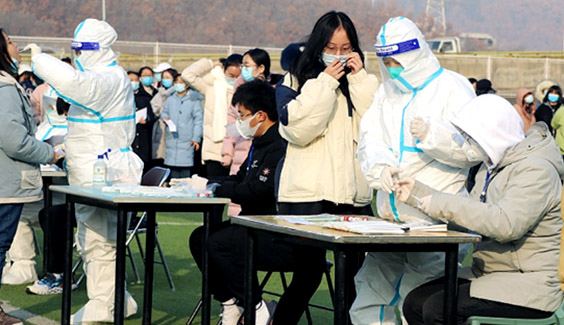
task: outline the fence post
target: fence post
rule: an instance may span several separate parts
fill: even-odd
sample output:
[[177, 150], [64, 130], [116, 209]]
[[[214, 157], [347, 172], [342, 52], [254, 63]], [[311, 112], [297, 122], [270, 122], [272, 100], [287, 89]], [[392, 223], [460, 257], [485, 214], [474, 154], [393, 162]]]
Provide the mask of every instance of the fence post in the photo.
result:
[[159, 58], [160, 52], [159, 43], [158, 40], [155, 44], [154, 51], [154, 64], [156, 67], [159, 63]]
[[487, 64], [487, 78], [488, 80], [492, 80], [491, 71], [492, 67], [491, 66], [491, 56], [488, 55]]
[[547, 79], [549, 79], [550, 74], [549, 73], [549, 59], [547, 56], [545, 59], [545, 64], [544, 71], [545, 69], [545, 74], [544, 78]]
[[233, 52], [233, 45], [231, 44], [229, 44], [228, 51], [228, 56], [232, 54]]

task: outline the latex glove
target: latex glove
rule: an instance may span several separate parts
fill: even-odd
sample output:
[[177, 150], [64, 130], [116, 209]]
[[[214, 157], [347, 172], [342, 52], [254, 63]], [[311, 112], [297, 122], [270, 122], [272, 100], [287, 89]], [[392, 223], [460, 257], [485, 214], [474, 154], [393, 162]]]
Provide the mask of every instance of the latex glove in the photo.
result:
[[384, 168], [380, 176], [380, 180], [382, 189], [388, 193], [392, 193], [392, 192], [394, 185], [394, 178], [397, 178], [397, 176], [402, 170], [398, 168], [388, 166]]
[[413, 119], [410, 124], [410, 131], [413, 137], [418, 140], [420, 141], [424, 141], [429, 132], [429, 125], [420, 117], [418, 116], [414, 118]]
[[33, 57], [36, 55], [41, 54], [42, 50], [41, 49], [38, 45], [34, 43], [29, 43], [23, 50], [23, 51], [30, 50], [31, 52], [31, 57]]
[[54, 151], [58, 153], [61, 158], [65, 156], [65, 148], [64, 144], [60, 144], [54, 147]]

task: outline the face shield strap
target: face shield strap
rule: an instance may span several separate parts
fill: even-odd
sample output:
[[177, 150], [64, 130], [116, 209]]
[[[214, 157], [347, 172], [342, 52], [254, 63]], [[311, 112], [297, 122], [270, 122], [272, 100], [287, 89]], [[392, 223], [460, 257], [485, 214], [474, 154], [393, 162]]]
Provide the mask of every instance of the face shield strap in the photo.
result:
[[386, 57], [395, 55], [415, 50], [420, 48], [420, 44], [417, 38], [394, 44], [384, 45], [378, 46], [380, 45], [375, 45], [376, 52], [377, 56], [382, 57]]
[[100, 47], [99, 42], [86, 42], [72, 41], [71, 44], [71, 48], [72, 50], [81, 51], [96, 51], [100, 49]]

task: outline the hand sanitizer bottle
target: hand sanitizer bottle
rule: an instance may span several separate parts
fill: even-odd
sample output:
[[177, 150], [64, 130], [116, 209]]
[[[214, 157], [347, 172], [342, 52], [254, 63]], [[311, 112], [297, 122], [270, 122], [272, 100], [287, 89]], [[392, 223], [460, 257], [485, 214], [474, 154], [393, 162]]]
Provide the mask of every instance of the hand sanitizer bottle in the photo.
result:
[[106, 178], [107, 170], [107, 166], [104, 160], [104, 155], [98, 155], [97, 160], [93, 166], [93, 186], [96, 187], [102, 187], [107, 185]]

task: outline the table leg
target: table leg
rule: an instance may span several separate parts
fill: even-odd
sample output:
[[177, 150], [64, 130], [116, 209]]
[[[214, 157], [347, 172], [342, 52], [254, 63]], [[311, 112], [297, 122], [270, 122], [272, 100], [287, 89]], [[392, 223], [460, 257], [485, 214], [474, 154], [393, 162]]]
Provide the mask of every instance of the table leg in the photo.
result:
[[444, 311], [444, 316], [445, 324], [456, 324], [457, 314], [458, 286], [457, 276], [458, 262], [458, 244], [447, 244], [445, 254], [445, 278]]
[[115, 301], [114, 320], [114, 324], [123, 324], [124, 320], [124, 305], [125, 283], [125, 254], [126, 248], [125, 248], [127, 224], [127, 213], [120, 209], [117, 214], [117, 224], [116, 247], [116, 264], [115, 287]]
[[73, 242], [73, 225], [72, 221], [74, 204], [70, 202], [67, 197], [66, 208], [66, 229], [65, 252], [64, 273], [63, 284], [62, 307], [61, 324], [70, 324], [70, 317], [71, 301], [72, 283], [73, 277], [72, 270], [73, 254], [72, 250]]
[[244, 282], [245, 294], [244, 296], [245, 300], [244, 309], [245, 325], [255, 325], [256, 317], [255, 305], [252, 303], [255, 301], [254, 292], [255, 291], [253, 287], [255, 284], [253, 280], [256, 273], [256, 252], [257, 240], [256, 235], [251, 228], [247, 228], [245, 263], [245, 275]]
[[154, 261], [155, 240], [156, 216], [155, 211], [147, 211], [147, 221], [146, 244], [145, 267], [144, 290], [143, 319], [143, 324], [151, 324], [152, 312], [152, 301], [153, 283]]
[[[52, 183], [52, 179], [49, 177], [43, 177], [43, 184], [44, 206], [44, 212], [45, 220], [49, 221], [49, 210], [52, 205], [52, 196], [50, 190], [49, 192], [49, 187]], [[47, 271], [47, 267], [48, 255], [50, 252], [48, 245], [47, 237], [44, 233], [43, 240], [43, 253], [42, 274], [41, 278], [46, 275]]]
[[211, 297], [209, 287], [209, 257], [207, 248], [208, 244], [208, 240], [210, 233], [211, 223], [211, 219], [213, 216], [213, 209], [208, 209], [204, 212], [203, 221], [203, 226], [204, 230], [202, 251], [202, 310], [201, 319], [202, 325], [210, 325], [211, 305]]
[[349, 306], [352, 299], [350, 297], [350, 291], [347, 285], [349, 276], [347, 270], [347, 253], [338, 247], [334, 252], [335, 268], [335, 290], [334, 313], [334, 325], [350, 324], [348, 313]]

